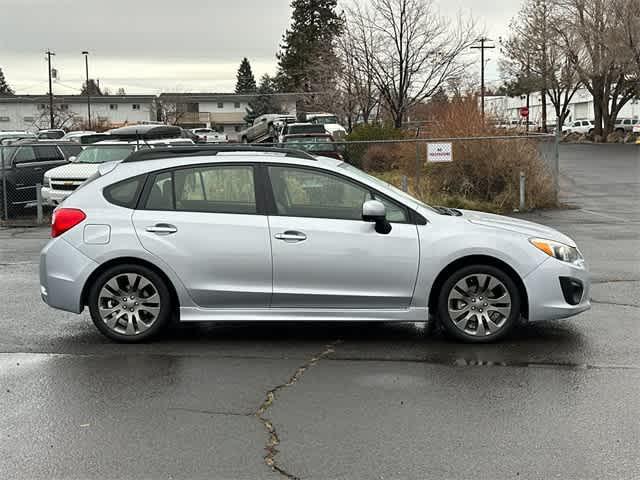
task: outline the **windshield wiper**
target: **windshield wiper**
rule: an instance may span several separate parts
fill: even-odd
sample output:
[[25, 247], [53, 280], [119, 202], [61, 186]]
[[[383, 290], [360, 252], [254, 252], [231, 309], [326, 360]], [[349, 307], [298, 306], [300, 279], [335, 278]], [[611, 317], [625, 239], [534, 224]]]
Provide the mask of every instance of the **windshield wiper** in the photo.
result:
[[433, 208], [439, 213], [443, 215], [452, 216], [461, 216], [463, 215], [461, 211], [452, 208], [440, 206], [434, 206]]

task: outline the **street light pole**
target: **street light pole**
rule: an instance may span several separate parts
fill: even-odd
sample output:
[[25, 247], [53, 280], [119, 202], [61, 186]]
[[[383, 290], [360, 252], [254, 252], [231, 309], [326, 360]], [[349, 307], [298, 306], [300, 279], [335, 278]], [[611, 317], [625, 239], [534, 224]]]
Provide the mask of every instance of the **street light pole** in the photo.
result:
[[54, 127], [54, 121], [53, 100], [52, 83], [51, 60], [51, 56], [55, 56], [55, 53], [48, 50], [46, 53], [48, 61], [48, 74], [49, 94], [49, 98], [50, 120], [50, 128], [53, 129]]
[[88, 59], [89, 51], [83, 51], [82, 53], [85, 59], [86, 79], [87, 106], [88, 116], [88, 128], [90, 129], [92, 128], [91, 119], [91, 101], [89, 81]]

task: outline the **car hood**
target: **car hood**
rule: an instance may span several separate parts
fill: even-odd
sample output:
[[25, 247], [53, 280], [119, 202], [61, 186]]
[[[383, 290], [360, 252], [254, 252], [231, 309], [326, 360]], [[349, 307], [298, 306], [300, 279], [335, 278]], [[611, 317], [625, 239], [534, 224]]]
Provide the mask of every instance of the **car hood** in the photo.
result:
[[54, 168], [45, 173], [45, 177], [52, 179], [85, 179], [97, 172], [101, 164], [97, 163], [69, 163], [69, 164]]
[[539, 224], [515, 218], [475, 211], [465, 210], [460, 210], [463, 214], [463, 218], [474, 224], [516, 232], [529, 237], [534, 237], [558, 241], [571, 246], [576, 247], [575, 243], [571, 238], [552, 228]]

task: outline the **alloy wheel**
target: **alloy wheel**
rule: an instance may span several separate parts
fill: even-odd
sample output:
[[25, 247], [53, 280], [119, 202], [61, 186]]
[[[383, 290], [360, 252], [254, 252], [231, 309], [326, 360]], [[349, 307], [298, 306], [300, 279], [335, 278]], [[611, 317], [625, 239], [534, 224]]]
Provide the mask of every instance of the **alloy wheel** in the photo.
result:
[[101, 319], [110, 330], [121, 335], [133, 336], [138, 335], [149, 329], [157, 321], [160, 311], [160, 297], [157, 289], [151, 280], [138, 273], [120, 273], [112, 277], [103, 285], [98, 297], [98, 311]]
[[449, 294], [447, 304], [449, 315], [456, 328], [468, 335], [479, 337], [487, 337], [495, 335], [506, 325], [512, 310], [512, 301], [508, 290], [502, 281], [490, 274], [471, 274], [461, 279], [454, 285]]

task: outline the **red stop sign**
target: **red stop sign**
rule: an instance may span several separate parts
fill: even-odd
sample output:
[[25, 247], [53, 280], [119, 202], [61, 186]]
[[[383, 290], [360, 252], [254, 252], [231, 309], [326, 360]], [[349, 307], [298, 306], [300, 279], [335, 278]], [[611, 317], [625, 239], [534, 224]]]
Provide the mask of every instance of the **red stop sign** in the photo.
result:
[[529, 110], [527, 107], [524, 107], [520, 108], [520, 113], [521, 117], [526, 118], [529, 116]]

